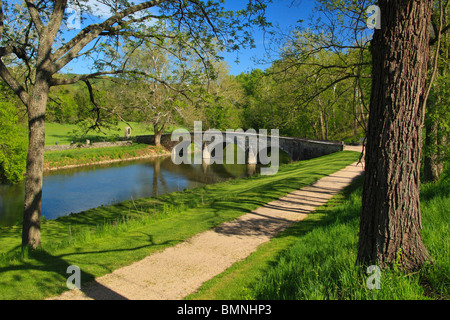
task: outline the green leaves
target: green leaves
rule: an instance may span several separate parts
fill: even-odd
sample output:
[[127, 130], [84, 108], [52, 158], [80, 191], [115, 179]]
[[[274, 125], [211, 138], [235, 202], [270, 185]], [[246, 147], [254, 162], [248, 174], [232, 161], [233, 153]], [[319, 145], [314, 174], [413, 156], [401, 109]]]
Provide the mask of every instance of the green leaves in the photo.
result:
[[26, 163], [27, 143], [28, 143], [26, 126], [19, 119], [18, 114], [18, 110], [12, 102], [5, 99], [2, 91], [0, 95], [0, 134], [1, 138], [0, 143], [0, 183], [14, 183], [18, 182], [24, 178]]

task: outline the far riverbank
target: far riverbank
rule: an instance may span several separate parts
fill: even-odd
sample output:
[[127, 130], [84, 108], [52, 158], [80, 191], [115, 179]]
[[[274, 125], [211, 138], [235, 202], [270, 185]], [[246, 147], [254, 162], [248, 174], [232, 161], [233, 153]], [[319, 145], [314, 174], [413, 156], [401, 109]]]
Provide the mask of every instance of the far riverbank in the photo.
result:
[[85, 149], [81, 148], [65, 150], [51, 151], [46, 151], [44, 159], [44, 172], [52, 171], [92, 165], [106, 164], [125, 161], [137, 160], [156, 157], [169, 156], [171, 152], [163, 147], [159, 147], [143, 144], [130, 144], [132, 145], [113, 147], [95, 148]]

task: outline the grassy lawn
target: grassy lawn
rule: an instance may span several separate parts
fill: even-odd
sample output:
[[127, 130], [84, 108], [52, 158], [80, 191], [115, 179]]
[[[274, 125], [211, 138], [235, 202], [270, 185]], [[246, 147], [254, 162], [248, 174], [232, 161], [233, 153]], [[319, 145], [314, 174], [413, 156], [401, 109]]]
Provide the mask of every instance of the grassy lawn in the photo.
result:
[[135, 143], [129, 146], [96, 148], [80, 148], [65, 150], [47, 151], [44, 156], [44, 166], [46, 169], [60, 167], [70, 165], [88, 164], [103, 161], [119, 159], [123, 160], [136, 157], [145, 156], [160, 155], [168, 152], [163, 148], [144, 144], [137, 144]]
[[[75, 141], [72, 132], [79, 127], [75, 124], [74, 124], [45, 123], [45, 129], [46, 133], [45, 142], [45, 146], [54, 145], [57, 141], [59, 145], [71, 144], [71, 141]], [[120, 122], [118, 126], [118, 130], [105, 130], [106, 135], [102, 133], [94, 132], [89, 132], [82, 142], [83, 142], [87, 139], [94, 142], [108, 141], [116, 141], [118, 135], [124, 137], [124, 130], [128, 125], [122, 122]], [[132, 129], [132, 136], [141, 135], [150, 135], [154, 133], [153, 128], [141, 123], [129, 122]], [[169, 128], [165, 131], [170, 132], [175, 128]]]
[[404, 274], [398, 271], [395, 265], [391, 270], [381, 271], [381, 288], [377, 290], [369, 290], [366, 285], [367, 278], [371, 276], [355, 264], [357, 249], [362, 188], [362, 178], [358, 179], [342, 193], [308, 216], [307, 219], [294, 225], [261, 247], [245, 260], [237, 263], [220, 275], [205, 283], [201, 289], [186, 299], [237, 299], [276, 300], [280, 299], [295, 300], [350, 299], [354, 300], [367, 299], [391, 300], [450, 299], [450, 181], [448, 173], [437, 183], [423, 184], [421, 194], [421, 203], [423, 226], [422, 236], [425, 244], [434, 261], [415, 274]]
[[39, 250], [21, 255], [20, 250], [20, 241], [21, 227], [0, 228], [0, 299], [41, 299], [66, 291], [67, 268], [70, 264], [80, 266], [83, 283], [141, 259], [154, 252], [176, 244], [194, 235], [236, 218], [258, 207], [341, 169], [358, 159], [359, 153], [346, 151], [318, 158], [282, 166], [277, 174], [272, 176], [255, 176], [164, 195], [158, 197], [127, 201], [108, 207], [102, 207], [48, 221], [42, 222], [42, 246]]

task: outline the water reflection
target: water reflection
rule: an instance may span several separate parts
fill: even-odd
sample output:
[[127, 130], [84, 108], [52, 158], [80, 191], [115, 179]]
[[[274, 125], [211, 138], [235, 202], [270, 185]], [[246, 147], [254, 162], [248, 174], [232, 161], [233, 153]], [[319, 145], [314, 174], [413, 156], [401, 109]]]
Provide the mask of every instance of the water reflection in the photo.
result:
[[[236, 178], [250, 176], [258, 172], [258, 167], [254, 165], [209, 164], [205, 162], [200, 165], [190, 164], [175, 165], [169, 157], [102, 165], [81, 167], [50, 172], [44, 175], [42, 207], [42, 215], [49, 219], [54, 219], [60, 216], [82, 211], [103, 205], [111, 204], [126, 200], [155, 196], [162, 194], [219, 182]], [[24, 183], [13, 185], [0, 185], [0, 226], [8, 226], [18, 223], [22, 217], [23, 211]]]

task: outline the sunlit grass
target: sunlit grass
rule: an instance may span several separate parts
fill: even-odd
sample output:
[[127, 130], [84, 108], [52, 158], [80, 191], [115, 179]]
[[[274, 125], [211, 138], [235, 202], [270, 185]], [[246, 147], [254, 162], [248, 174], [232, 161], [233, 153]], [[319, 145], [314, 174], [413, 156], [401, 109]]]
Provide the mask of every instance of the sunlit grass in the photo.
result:
[[246, 299], [333, 300], [344, 299], [359, 300], [364, 299], [391, 300], [448, 299], [450, 295], [450, 226], [449, 221], [450, 195], [448, 173], [439, 182], [422, 185], [421, 200], [421, 207], [423, 223], [423, 240], [433, 259], [433, 263], [427, 263], [419, 272], [408, 274], [402, 273], [395, 266], [389, 270], [382, 271], [380, 289], [371, 290], [367, 287], [368, 273], [356, 264], [359, 223], [359, 216], [361, 209], [362, 177], [341, 194], [335, 197], [324, 206], [318, 209], [304, 220], [294, 225], [269, 242], [263, 245], [254, 253], [244, 261], [236, 263], [227, 271], [206, 283], [197, 293], [187, 297], [191, 299]]
[[[57, 144], [60, 145], [66, 145], [72, 142], [78, 142], [73, 133], [74, 130], [79, 130], [79, 126], [75, 124], [64, 124], [48, 122], [45, 125], [45, 145], [48, 146]], [[125, 128], [129, 125], [123, 122], [119, 122], [116, 128], [108, 129], [103, 129], [103, 132], [90, 131], [84, 138], [83, 142], [87, 139], [93, 142], [112, 141], [118, 140], [118, 136], [123, 137]], [[142, 123], [132, 122], [128, 122], [132, 129], [131, 136], [144, 135], [149, 135], [154, 134], [153, 128], [150, 126]], [[175, 128], [171, 127], [167, 127], [166, 132], [170, 132]]]
[[66, 270], [69, 265], [78, 265], [82, 271], [82, 281], [88, 281], [120, 267], [141, 259], [154, 252], [176, 244], [194, 235], [212, 228], [224, 222], [232, 220], [258, 207], [341, 169], [358, 159], [358, 152], [340, 152], [323, 157], [281, 166], [278, 174], [271, 176], [254, 176], [164, 195], [158, 197], [126, 201], [112, 206], [95, 208], [84, 212], [46, 221], [42, 225], [42, 247], [25, 258], [20, 255], [20, 227], [0, 228], [0, 299], [39, 299], [66, 291]]
[[94, 148], [78, 148], [66, 150], [49, 151], [44, 154], [44, 168], [53, 168], [71, 165], [88, 164], [105, 161], [121, 159], [123, 160], [133, 158], [144, 156], [155, 156], [163, 154], [167, 154], [167, 150], [161, 147], [152, 146], [144, 144], [137, 144], [135, 143], [131, 145], [116, 147]]

